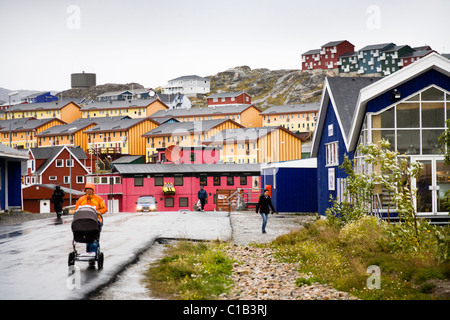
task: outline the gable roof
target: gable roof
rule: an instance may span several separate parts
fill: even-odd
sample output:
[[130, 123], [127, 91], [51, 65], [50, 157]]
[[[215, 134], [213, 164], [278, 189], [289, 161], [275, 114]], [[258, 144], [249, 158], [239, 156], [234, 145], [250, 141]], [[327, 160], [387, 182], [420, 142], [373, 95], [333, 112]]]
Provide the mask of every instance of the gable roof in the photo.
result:
[[237, 97], [243, 94], [249, 94], [244, 91], [239, 91], [241, 92], [229, 92], [215, 93], [207, 97], [208, 99], [213, 98], [220, 98], [233, 97]]
[[381, 77], [359, 77], [355, 78], [349, 77], [327, 77], [325, 83], [320, 104], [320, 108], [313, 139], [313, 143], [311, 153], [313, 157], [317, 155], [319, 145], [328, 109], [328, 105], [330, 101], [336, 115], [346, 146], [348, 146], [347, 142], [359, 92], [363, 88], [381, 79]]
[[243, 126], [230, 119], [217, 119], [215, 120], [205, 120], [182, 122], [167, 122], [148, 132], [141, 135], [144, 137], [152, 136], [156, 136], [183, 134], [190, 133], [194, 134], [198, 134], [201, 132], [205, 132], [226, 122], [231, 122], [240, 127], [244, 127]]
[[280, 114], [293, 113], [300, 113], [305, 112], [318, 111], [320, 106], [321, 105], [317, 102], [313, 103], [298, 104], [288, 105], [275, 105], [260, 113], [260, 115]]
[[407, 82], [428, 71], [433, 69], [449, 77], [450, 77], [450, 60], [437, 53], [434, 52], [421, 59], [367, 87], [361, 89], [357, 101], [355, 108], [356, 108], [350, 131], [348, 148], [351, 150], [355, 149], [359, 135], [359, 133], [354, 130], [357, 128], [359, 129], [364, 118], [368, 101], [369, 101], [386, 92], [394, 89], [402, 84]]
[[110, 131], [124, 131], [129, 129], [140, 123], [148, 120], [156, 124], [156, 125], [160, 125], [157, 122], [149, 118], [136, 118], [134, 119], [125, 119], [118, 121], [111, 120], [105, 121], [103, 121], [99, 123], [95, 126], [85, 131], [85, 133], [107, 132]]
[[63, 151], [63, 150], [67, 150], [72, 155], [72, 159], [76, 160], [85, 171], [89, 174], [89, 170], [80, 162], [80, 159], [88, 159], [83, 149], [79, 147], [72, 147], [68, 148], [67, 146], [58, 146], [56, 147], [48, 147], [30, 148], [29, 151], [32, 155], [34, 159], [46, 159], [42, 165], [38, 168], [37, 168], [33, 175], [42, 175], [47, 169], [50, 165]]

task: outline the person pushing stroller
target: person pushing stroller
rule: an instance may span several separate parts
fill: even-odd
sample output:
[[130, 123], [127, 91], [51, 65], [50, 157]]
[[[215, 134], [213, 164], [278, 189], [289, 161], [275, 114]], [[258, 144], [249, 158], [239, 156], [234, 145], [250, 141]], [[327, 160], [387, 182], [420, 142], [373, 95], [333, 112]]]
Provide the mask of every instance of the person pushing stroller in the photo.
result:
[[[95, 186], [91, 183], [87, 183], [84, 190], [86, 194], [80, 198], [76, 203], [75, 211], [79, 210], [79, 207], [87, 205], [95, 208], [97, 212], [97, 218], [98, 218], [100, 233], [103, 225], [103, 220], [102, 215], [107, 212], [107, 209], [104, 202], [103, 198], [99, 196], [94, 193]], [[98, 240], [95, 240], [94, 242], [86, 244], [86, 252], [97, 252], [98, 244]]]

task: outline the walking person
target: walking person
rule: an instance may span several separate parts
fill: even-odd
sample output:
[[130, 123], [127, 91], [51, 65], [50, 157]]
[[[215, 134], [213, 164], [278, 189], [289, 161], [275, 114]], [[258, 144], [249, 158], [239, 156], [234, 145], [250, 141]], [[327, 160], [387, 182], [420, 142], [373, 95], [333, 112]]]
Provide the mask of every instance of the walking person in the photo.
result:
[[[103, 220], [102, 215], [108, 211], [105, 205], [104, 201], [102, 197], [95, 194], [94, 189], [95, 191], [95, 186], [91, 183], [87, 183], [85, 186], [85, 195], [78, 199], [76, 203], [75, 211], [77, 211], [81, 205], [82, 206], [87, 205], [95, 208], [97, 212], [97, 216], [100, 230], [101, 231], [103, 224]], [[92, 243], [86, 243], [86, 252], [97, 252], [98, 244], [100, 241], [96, 240]]]
[[276, 211], [273, 205], [272, 204], [270, 195], [269, 197], [269, 192], [266, 188], [266, 190], [264, 190], [264, 194], [260, 196], [258, 203], [256, 207], [256, 213], [260, 213], [262, 217], [263, 221], [262, 226], [262, 233], [265, 234], [266, 232], [265, 230], [266, 228], [268, 217], [270, 210], [271, 207], [272, 211], [272, 215]]
[[204, 211], [204, 207], [206, 203], [207, 193], [205, 189], [204, 191], [204, 187], [202, 184], [198, 193], [198, 199], [200, 200], [201, 206], [201, 211]]
[[62, 217], [61, 216], [63, 212], [63, 204], [65, 193], [61, 188], [59, 185], [57, 185], [53, 194], [51, 199], [54, 205], [54, 208], [58, 219]]

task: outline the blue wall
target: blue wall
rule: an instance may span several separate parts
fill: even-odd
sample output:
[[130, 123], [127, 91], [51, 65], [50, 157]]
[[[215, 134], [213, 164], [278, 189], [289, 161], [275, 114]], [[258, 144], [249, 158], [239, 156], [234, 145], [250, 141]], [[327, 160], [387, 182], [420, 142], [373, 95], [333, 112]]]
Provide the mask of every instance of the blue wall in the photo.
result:
[[[395, 88], [401, 93], [401, 100], [425, 88], [432, 84], [434, 84], [450, 92], [450, 78], [443, 74], [433, 69], [432, 69], [403, 84], [402, 84]], [[391, 99], [392, 95], [392, 91], [391, 90], [375, 98], [368, 102], [367, 107], [367, 112], [377, 112], [393, 104]]]
[[[337, 192], [336, 191], [338, 187], [337, 182], [337, 178], [345, 178], [346, 174], [344, 170], [340, 168], [344, 160], [344, 155], [347, 154], [350, 159], [353, 159], [353, 153], [348, 153], [344, 141], [343, 137], [331, 100], [329, 101], [327, 108], [327, 112], [319, 145], [317, 157], [317, 175], [318, 197], [318, 213], [324, 215], [326, 209], [332, 206], [330, 199], [330, 194], [335, 200]], [[329, 143], [339, 141], [338, 147], [339, 157], [339, 165], [332, 167], [326, 167], [326, 151], [325, 144]], [[335, 190], [333, 191], [328, 190], [328, 168], [335, 168]], [[328, 126], [333, 123], [333, 135], [329, 137], [328, 134]]]
[[[21, 174], [21, 161], [8, 161], [8, 171], [6, 175], [6, 160], [4, 158], [0, 158], [0, 175], [1, 177], [0, 181], [1, 185], [0, 196], [0, 206], [1, 210], [5, 210], [6, 200], [6, 191], [8, 188], [8, 202], [9, 206], [15, 206], [22, 207]], [[5, 176], [8, 175], [8, 180]]]
[[[272, 202], [275, 208], [279, 212], [303, 212], [308, 213], [313, 212], [317, 212], [317, 168], [269, 168], [262, 170], [262, 186], [271, 185], [272, 187]], [[275, 175], [273, 175], [273, 170], [277, 171]]]

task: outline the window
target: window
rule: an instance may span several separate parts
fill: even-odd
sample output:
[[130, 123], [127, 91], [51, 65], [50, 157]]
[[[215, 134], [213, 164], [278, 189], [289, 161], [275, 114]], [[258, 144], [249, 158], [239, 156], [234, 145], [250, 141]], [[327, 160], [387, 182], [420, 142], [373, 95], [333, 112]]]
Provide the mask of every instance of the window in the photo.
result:
[[77, 176], [76, 179], [76, 183], [79, 184], [83, 184], [84, 182], [84, 178], [86, 177], [82, 176]]
[[339, 165], [339, 158], [338, 147], [338, 143], [337, 141], [325, 145], [326, 151], [326, 166], [335, 166]]
[[179, 200], [179, 207], [189, 207], [189, 202], [188, 197], [180, 197]]
[[134, 179], [134, 186], [137, 187], [142, 187], [143, 185], [143, 176], [135, 176]]
[[154, 179], [154, 186], [162, 186], [164, 185], [164, 181], [163, 176], [155, 176]]
[[66, 159], [66, 167], [74, 167], [74, 163], [73, 159]]
[[57, 179], [57, 177], [55, 176], [49, 176], [49, 180], [52, 181], [58, 180]]
[[64, 176], [64, 184], [70, 184], [70, 176]]
[[240, 176], [240, 184], [241, 186], [246, 185], [247, 185], [247, 176]]
[[62, 159], [56, 159], [56, 167], [63, 167], [64, 165], [64, 160]]
[[183, 176], [175, 176], [174, 181], [174, 186], [183, 186]]
[[165, 198], [165, 207], [174, 207], [174, 198]]
[[205, 175], [201, 175], [200, 178], [200, 185], [207, 186], [207, 176]]
[[221, 180], [220, 178], [222, 177], [218, 176], [214, 176], [213, 179], [213, 185], [216, 186], [220, 186], [221, 184]]
[[232, 176], [227, 176], [227, 186], [234, 186], [234, 177]]

